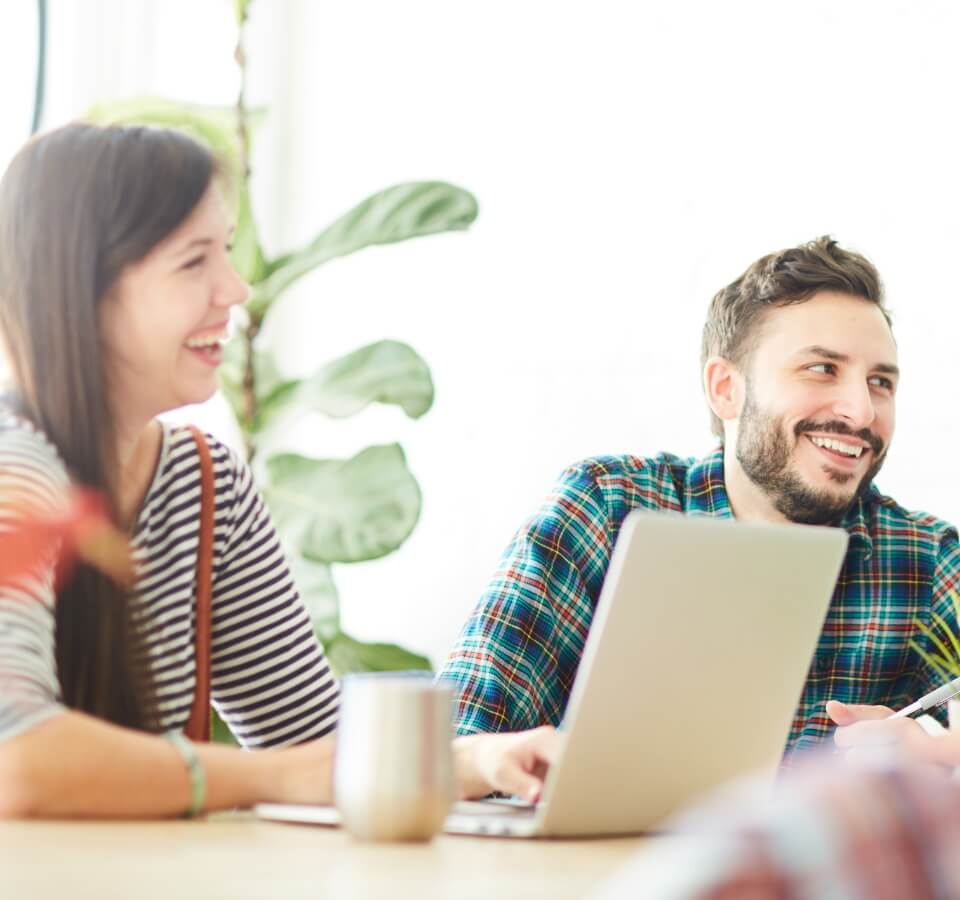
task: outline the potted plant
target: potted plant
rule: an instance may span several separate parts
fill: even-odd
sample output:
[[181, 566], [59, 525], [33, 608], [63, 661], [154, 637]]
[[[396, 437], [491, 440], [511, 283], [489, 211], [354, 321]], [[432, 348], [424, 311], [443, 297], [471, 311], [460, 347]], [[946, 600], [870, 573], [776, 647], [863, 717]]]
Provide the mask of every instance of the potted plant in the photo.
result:
[[395, 185], [370, 196], [324, 229], [304, 246], [270, 259], [260, 244], [251, 202], [249, 153], [252, 127], [261, 113], [250, 113], [245, 98], [246, 64], [244, 37], [251, 0], [235, 0], [238, 41], [235, 57], [242, 77], [236, 105], [228, 109], [193, 105], [152, 97], [99, 105], [89, 112], [90, 120], [102, 123], [144, 123], [184, 129], [209, 145], [228, 170], [235, 187], [237, 222], [232, 256], [237, 269], [253, 289], [239, 330], [228, 345], [220, 385], [244, 437], [246, 452], [278, 527], [299, 587], [335, 672], [430, 667], [426, 657], [389, 643], [364, 643], [345, 633], [340, 624], [339, 601], [331, 568], [378, 558], [396, 550], [412, 532], [420, 513], [421, 493], [399, 444], [372, 446], [343, 461], [284, 452], [263, 456], [267, 435], [288, 417], [316, 410], [338, 420], [357, 414], [371, 403], [393, 404], [416, 420], [431, 408], [435, 391], [428, 366], [409, 344], [396, 340], [380, 340], [323, 365], [306, 379], [283, 378], [277, 361], [258, 339], [289, 286], [328, 261], [376, 245], [469, 228], [478, 214], [476, 199], [464, 189], [436, 180]]

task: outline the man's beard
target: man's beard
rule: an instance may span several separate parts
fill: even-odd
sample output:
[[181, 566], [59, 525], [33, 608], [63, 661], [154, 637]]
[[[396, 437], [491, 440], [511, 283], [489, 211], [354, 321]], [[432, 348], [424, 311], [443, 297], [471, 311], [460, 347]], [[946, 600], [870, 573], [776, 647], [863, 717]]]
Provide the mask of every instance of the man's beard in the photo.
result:
[[[795, 440], [792, 447], [780, 420], [760, 410], [748, 385], [735, 448], [736, 457], [747, 477], [771, 499], [775, 508], [790, 521], [803, 524], [837, 524], [859, 496], [866, 492], [885, 460], [885, 446], [879, 438], [866, 428], [855, 431], [840, 422], [818, 422], [803, 420], [794, 427]], [[791, 453], [806, 432], [852, 436], [868, 442], [875, 460], [851, 495], [843, 496], [824, 489], [817, 489], [805, 484], [798, 473], [790, 468]], [[855, 475], [827, 468], [828, 477], [839, 485], [847, 484]]]

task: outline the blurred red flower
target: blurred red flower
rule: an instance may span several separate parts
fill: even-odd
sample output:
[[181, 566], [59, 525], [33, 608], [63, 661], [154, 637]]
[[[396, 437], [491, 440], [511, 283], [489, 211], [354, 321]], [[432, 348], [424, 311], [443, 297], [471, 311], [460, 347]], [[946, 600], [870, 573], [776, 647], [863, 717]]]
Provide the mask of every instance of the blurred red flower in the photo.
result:
[[134, 571], [129, 540], [111, 521], [101, 495], [82, 488], [72, 488], [67, 513], [57, 516], [40, 513], [35, 510], [6, 505], [4, 528], [0, 533], [0, 585], [18, 580], [38, 567], [51, 562], [56, 557], [59, 584], [67, 582], [74, 563], [79, 560], [96, 568], [120, 584], [129, 587], [134, 584]]

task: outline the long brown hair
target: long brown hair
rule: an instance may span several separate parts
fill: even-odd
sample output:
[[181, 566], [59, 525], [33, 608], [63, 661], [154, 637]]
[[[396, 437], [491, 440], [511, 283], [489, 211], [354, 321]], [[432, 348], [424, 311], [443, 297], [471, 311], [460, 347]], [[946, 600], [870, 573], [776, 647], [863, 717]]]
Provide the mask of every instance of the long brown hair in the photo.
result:
[[[0, 324], [14, 376], [19, 410], [42, 430], [58, 450], [73, 480], [103, 492], [115, 509], [116, 486], [115, 431], [109, 406], [99, 324], [101, 305], [125, 267], [140, 260], [189, 216], [211, 183], [216, 167], [208, 150], [182, 133], [163, 129], [72, 124], [32, 139], [17, 154], [0, 182]], [[155, 701], [149, 667], [138, 651], [141, 635], [133, 623], [127, 593], [91, 567], [78, 566], [56, 600], [56, 657], [63, 700], [69, 706], [136, 729], [153, 727]]]

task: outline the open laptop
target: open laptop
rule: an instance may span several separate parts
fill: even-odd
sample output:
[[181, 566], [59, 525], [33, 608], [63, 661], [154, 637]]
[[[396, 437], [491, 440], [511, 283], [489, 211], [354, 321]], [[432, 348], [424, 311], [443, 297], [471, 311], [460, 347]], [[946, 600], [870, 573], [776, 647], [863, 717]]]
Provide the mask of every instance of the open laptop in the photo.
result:
[[[653, 830], [663, 819], [708, 789], [744, 772], [767, 769], [772, 780], [783, 750], [845, 552], [848, 536], [842, 529], [789, 525], [758, 525], [637, 510], [626, 517], [617, 540], [562, 725], [566, 738], [561, 756], [550, 769], [538, 805], [484, 801], [455, 804], [444, 825], [447, 832], [526, 837], [552, 837], [627, 834]], [[262, 804], [255, 811], [266, 819], [335, 825], [340, 821], [334, 807]]]

